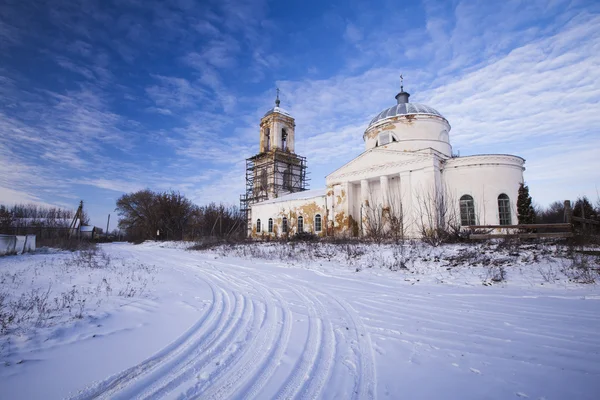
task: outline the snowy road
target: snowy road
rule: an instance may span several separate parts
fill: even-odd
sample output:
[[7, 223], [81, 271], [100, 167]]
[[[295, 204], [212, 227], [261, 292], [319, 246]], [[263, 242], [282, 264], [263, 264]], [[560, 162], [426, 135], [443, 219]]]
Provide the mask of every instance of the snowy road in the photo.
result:
[[[379, 398], [507, 399], [511, 398], [560, 399], [597, 399], [600, 392], [600, 300], [598, 287], [554, 288], [520, 285], [495, 286], [442, 284], [426, 277], [372, 270], [357, 273], [345, 267], [319, 266], [318, 261], [293, 266], [277, 261], [259, 261], [179, 250], [115, 244], [106, 251], [156, 265], [162, 270], [161, 309], [140, 307], [120, 317], [143, 321], [117, 339], [120, 332], [94, 339], [94, 364], [104, 367], [80, 378], [78, 385], [63, 393], [79, 399], [184, 398], [218, 399], [245, 398], [267, 399], [312, 398], [368, 399]], [[184, 319], [186, 328], [159, 335], [161, 323], [142, 322], [172, 312], [171, 321]], [[143, 350], [110, 366], [110, 360], [138, 342]], [[2, 387], [8, 393], [27, 393], [15, 388], [29, 375], [25, 372]], [[59, 356], [41, 356], [51, 366], [65, 360]], [[45, 374], [32, 368], [28, 374]], [[155, 347], [142, 345], [150, 340]]]
[[[252, 267], [208, 259], [200, 254], [165, 249], [161, 255], [153, 254], [151, 262], [169, 266], [176, 270], [192, 269], [198, 285], [208, 287], [210, 294], [209, 305], [195, 324], [174, 342], [157, 354], [141, 363], [86, 390], [77, 398], [155, 398], [172, 397], [224, 399], [229, 398], [303, 398], [332, 397], [370, 399], [376, 396], [374, 357], [370, 335], [362, 320], [348, 302], [280, 270], [258, 270]], [[138, 253], [137, 258], [144, 260], [145, 253]]]

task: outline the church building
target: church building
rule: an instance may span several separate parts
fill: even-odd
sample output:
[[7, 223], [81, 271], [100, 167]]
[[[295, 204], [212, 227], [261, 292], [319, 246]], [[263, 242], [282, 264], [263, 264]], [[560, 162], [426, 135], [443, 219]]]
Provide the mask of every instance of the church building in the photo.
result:
[[396, 104], [378, 113], [370, 122], [363, 135], [366, 151], [326, 176], [326, 189], [306, 190], [306, 158], [295, 154], [295, 119], [281, 107], [278, 95], [275, 107], [267, 112], [260, 122], [260, 152], [246, 161], [246, 191], [241, 200], [242, 210], [246, 212], [249, 236], [259, 238], [287, 236], [306, 231], [321, 236], [371, 236], [388, 234], [409, 238], [419, 238], [437, 229], [464, 229], [469, 226], [482, 225], [509, 225], [517, 223], [516, 203], [519, 186], [523, 183], [524, 159], [518, 156], [503, 154], [485, 154], [460, 157], [453, 153], [450, 141], [450, 123], [441, 113], [426, 105], [409, 102], [410, 94], [402, 90], [395, 96]]

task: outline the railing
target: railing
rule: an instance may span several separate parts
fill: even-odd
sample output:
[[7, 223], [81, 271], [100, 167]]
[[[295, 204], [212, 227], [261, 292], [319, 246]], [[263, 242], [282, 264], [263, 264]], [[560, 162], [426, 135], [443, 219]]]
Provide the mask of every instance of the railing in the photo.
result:
[[[495, 238], [517, 238], [521, 239], [544, 238], [568, 238], [574, 236], [572, 223], [555, 223], [553, 224], [530, 224], [508, 225], [483, 225], [471, 226], [465, 227], [469, 230], [476, 232], [469, 234], [469, 239], [476, 240], [483, 240]], [[558, 232], [540, 232], [537, 230], [549, 230]], [[478, 233], [484, 230], [489, 230], [489, 232], [483, 233]], [[494, 230], [501, 232], [493, 233]]]

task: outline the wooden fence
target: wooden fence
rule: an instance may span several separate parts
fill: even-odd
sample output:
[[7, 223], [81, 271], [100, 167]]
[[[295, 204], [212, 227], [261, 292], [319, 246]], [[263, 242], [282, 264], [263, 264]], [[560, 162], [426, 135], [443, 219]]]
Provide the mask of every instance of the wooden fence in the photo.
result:
[[512, 238], [525, 239], [548, 238], [569, 238], [575, 236], [576, 233], [589, 233], [594, 234], [600, 232], [600, 223], [599, 221], [577, 217], [572, 217], [572, 223], [536, 224], [504, 225], [490, 225], [472, 226], [464, 227], [471, 232], [468, 239], [475, 240], [484, 240], [496, 238]]

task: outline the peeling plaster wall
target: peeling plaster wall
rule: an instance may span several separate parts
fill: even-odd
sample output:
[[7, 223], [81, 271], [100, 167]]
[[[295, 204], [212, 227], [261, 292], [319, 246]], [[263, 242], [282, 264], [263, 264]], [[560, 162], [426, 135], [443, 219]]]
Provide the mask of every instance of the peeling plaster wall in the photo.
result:
[[381, 147], [404, 151], [414, 151], [427, 148], [432, 148], [447, 156], [451, 156], [452, 150], [449, 139], [450, 126], [446, 120], [437, 116], [421, 115], [408, 115], [397, 117], [380, 125], [376, 125], [367, 130], [364, 134], [365, 150], [376, 147], [376, 143], [381, 132], [391, 132], [395, 137], [397, 141]]
[[[254, 238], [265, 238], [269, 237], [274, 238], [283, 236], [282, 225], [283, 217], [286, 216], [288, 220], [288, 235], [291, 236], [297, 233], [298, 216], [302, 216], [304, 221], [303, 225], [304, 227], [303, 231], [313, 233], [320, 236], [324, 236], [326, 232], [327, 221], [326, 208], [326, 195], [306, 199], [275, 202], [264, 204], [259, 203], [252, 205], [252, 230], [251, 236]], [[321, 222], [322, 228], [320, 232], [315, 232], [315, 217], [317, 214], [321, 215]], [[268, 233], [268, 222], [269, 218], [273, 218], [273, 233]], [[261, 232], [257, 232], [257, 220], [261, 219]]]

